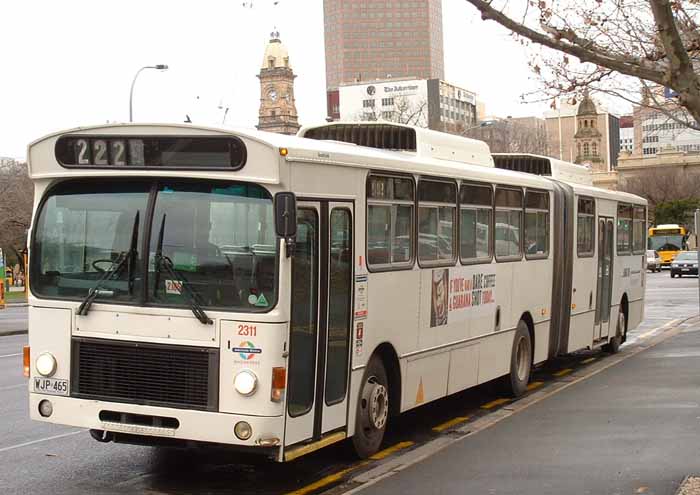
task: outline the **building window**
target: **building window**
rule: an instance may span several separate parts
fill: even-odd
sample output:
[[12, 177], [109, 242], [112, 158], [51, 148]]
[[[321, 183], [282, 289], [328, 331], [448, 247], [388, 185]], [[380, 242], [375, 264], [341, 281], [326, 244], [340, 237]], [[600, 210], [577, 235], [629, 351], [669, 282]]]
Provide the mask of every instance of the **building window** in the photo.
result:
[[365, 99], [367, 100], [363, 100], [363, 108], [374, 108], [375, 106], [375, 100], [373, 99]]
[[390, 106], [394, 105], [394, 99], [393, 97], [391, 98], [382, 98], [382, 105], [385, 106]]
[[592, 154], [593, 156], [597, 156], [598, 155], [597, 144], [598, 143], [594, 143], [596, 142], [592, 143]]

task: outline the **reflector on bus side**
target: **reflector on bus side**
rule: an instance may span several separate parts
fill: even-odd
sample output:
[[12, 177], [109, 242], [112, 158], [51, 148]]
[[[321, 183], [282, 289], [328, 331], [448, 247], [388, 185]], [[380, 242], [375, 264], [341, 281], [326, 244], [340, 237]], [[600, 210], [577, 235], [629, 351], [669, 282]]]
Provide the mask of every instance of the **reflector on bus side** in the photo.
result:
[[280, 402], [284, 400], [284, 396], [286, 387], [286, 368], [282, 367], [274, 367], [272, 370], [271, 401], [276, 402]]
[[25, 377], [29, 377], [30, 375], [30, 346], [24, 346], [23, 349], [23, 376]]

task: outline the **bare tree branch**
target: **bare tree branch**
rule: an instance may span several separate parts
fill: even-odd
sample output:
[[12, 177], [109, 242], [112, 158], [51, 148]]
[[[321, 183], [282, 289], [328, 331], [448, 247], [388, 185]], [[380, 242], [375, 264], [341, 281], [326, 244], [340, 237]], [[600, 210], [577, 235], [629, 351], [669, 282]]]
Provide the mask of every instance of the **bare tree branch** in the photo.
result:
[[[700, 2], [696, 0], [546, 0], [527, 0], [517, 5], [500, 0], [466, 0], [480, 12], [483, 19], [492, 20], [509, 30], [529, 47], [533, 56], [531, 67], [543, 85], [542, 92], [551, 99], [566, 95], [576, 95], [587, 89], [623, 96], [625, 100], [659, 109], [669, 118], [700, 131], [700, 31], [698, 27], [700, 16]], [[658, 98], [665, 87], [674, 91], [675, 99]]]

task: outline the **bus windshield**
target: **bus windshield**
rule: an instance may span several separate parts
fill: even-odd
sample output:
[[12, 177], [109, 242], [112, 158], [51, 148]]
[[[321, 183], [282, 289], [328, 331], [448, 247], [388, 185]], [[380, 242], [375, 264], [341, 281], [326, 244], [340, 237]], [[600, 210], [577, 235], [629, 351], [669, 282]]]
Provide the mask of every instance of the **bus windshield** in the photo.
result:
[[[98, 284], [96, 301], [189, 307], [192, 292], [201, 306], [244, 311], [267, 311], [276, 302], [276, 248], [271, 195], [258, 185], [224, 182], [178, 180], [160, 181], [113, 181], [109, 183], [82, 180], [62, 183], [50, 191], [43, 202], [36, 224], [32, 257], [33, 290], [39, 297], [81, 299]], [[150, 202], [154, 203], [150, 228], [147, 208]], [[167, 261], [168, 270], [155, 259], [159, 256]], [[148, 256], [144, 257], [143, 246], [149, 246]], [[150, 239], [146, 245], [143, 240], [149, 231]]]
[[674, 251], [681, 250], [683, 246], [683, 235], [679, 235], [657, 236], [653, 235], [649, 237], [649, 249], [652, 249], [656, 251]]

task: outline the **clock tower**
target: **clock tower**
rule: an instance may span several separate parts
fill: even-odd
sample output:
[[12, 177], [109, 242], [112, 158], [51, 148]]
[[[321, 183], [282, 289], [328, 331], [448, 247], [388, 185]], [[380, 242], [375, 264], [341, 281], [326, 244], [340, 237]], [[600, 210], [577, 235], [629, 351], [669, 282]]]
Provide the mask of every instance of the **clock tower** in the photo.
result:
[[281, 42], [278, 32], [273, 32], [266, 48], [262, 66], [259, 75], [261, 89], [258, 130], [295, 135], [299, 128], [294, 96], [294, 75], [290, 64], [287, 49]]

